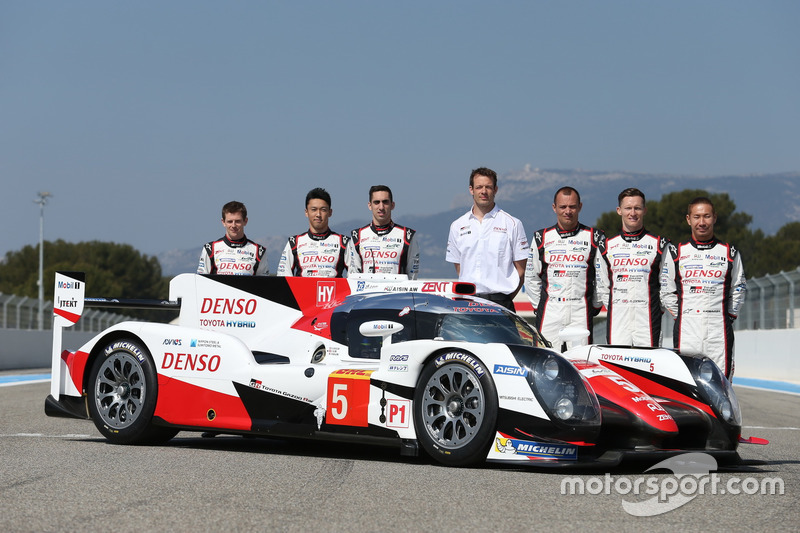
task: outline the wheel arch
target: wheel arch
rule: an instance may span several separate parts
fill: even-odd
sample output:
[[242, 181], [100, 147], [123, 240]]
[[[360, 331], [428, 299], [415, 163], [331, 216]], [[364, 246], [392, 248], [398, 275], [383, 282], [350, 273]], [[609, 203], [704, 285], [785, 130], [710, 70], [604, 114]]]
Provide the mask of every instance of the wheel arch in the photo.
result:
[[[455, 351], [464, 353], [479, 360], [485, 368], [485, 372], [494, 383], [495, 381], [483, 357], [475, 352], [475, 351], [461, 345], [450, 345], [448, 346], [438, 348], [419, 360], [419, 366], [421, 370], [423, 368], [428, 364], [440, 356]], [[420, 381], [422, 372], [420, 372], [416, 379], [417, 383], [415, 384], [418, 386]]]
[[150, 348], [141, 336], [129, 330], [120, 330], [110, 331], [101, 337], [97, 338], [95, 343], [90, 351], [85, 364], [82, 375], [82, 392], [85, 396], [89, 393], [88, 386], [91, 370], [95, 361], [109, 344], [121, 339], [128, 339], [140, 343], [147, 351], [151, 359], [153, 358]]

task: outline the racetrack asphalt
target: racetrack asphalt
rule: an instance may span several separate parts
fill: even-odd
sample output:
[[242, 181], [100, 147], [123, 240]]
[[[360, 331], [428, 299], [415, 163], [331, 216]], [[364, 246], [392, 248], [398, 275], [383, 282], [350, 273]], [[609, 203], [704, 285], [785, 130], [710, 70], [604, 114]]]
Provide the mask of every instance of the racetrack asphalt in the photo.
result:
[[742, 464], [716, 471], [722, 483], [751, 480], [751, 488], [767, 480], [780, 479], [784, 494], [694, 494], [682, 506], [655, 516], [633, 516], [623, 508], [623, 502], [637, 503], [645, 499], [613, 490], [607, 493], [562, 494], [565, 481], [580, 480], [588, 487], [605, 479], [670, 481], [670, 471], [645, 472], [652, 464], [626, 464], [610, 470], [539, 470], [488, 465], [475, 468], [446, 468], [422, 458], [403, 458], [392, 448], [220, 436], [207, 440], [192, 432], [182, 432], [165, 446], [119, 446], [107, 444], [90, 421], [46, 417], [42, 408], [50, 383], [34, 382], [1, 387], [0, 452], [4, 462], [0, 474], [0, 520], [4, 531], [55, 531], [112, 528], [120, 532], [156, 529], [220, 531], [250, 529], [284, 531], [376, 531], [583, 530], [646, 531], [767, 529], [771, 531], [796, 531], [800, 517], [800, 423], [800, 395], [736, 387], [744, 418], [743, 434], [769, 438], [768, 446], [741, 445]]

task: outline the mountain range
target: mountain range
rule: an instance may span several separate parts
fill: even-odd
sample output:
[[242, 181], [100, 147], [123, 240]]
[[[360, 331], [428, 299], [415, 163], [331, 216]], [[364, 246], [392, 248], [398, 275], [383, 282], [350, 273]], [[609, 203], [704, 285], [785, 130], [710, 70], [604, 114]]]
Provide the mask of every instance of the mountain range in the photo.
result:
[[[583, 205], [579, 220], [588, 225], [593, 225], [602, 213], [613, 210], [616, 206], [618, 193], [628, 187], [636, 187], [644, 191], [649, 200], [657, 200], [665, 193], [687, 189], [703, 189], [710, 193], [728, 193], [735, 203], [738, 211], [750, 214], [753, 218], [752, 229], [761, 229], [767, 235], [773, 234], [786, 223], [800, 220], [800, 172], [754, 175], [712, 176], [653, 174], [629, 172], [608, 172], [577, 170], [548, 170], [526, 167], [499, 177], [496, 201], [500, 207], [522, 221], [528, 235], [539, 229], [554, 224], [555, 218], [552, 208], [553, 195], [558, 188], [567, 185], [574, 187], [580, 192]], [[420, 278], [452, 278], [456, 276], [453, 266], [444, 260], [450, 223], [468, 210], [473, 201], [467, 192], [454, 198], [448, 210], [430, 215], [407, 215], [395, 222], [416, 229], [421, 249]], [[165, 276], [195, 271], [199, 254], [197, 249], [181, 250], [176, 249], [156, 254]], [[267, 247], [267, 257], [271, 272], [276, 271], [279, 258], [287, 239], [288, 235], [268, 235], [253, 239]], [[340, 232], [361, 226], [367, 222], [362, 218], [336, 223], [336, 229]]]

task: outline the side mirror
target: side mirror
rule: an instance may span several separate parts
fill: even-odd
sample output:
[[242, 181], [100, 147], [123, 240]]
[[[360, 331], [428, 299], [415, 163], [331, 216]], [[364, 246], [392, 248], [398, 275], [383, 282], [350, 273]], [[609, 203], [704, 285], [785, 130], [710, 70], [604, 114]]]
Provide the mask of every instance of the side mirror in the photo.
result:
[[391, 321], [382, 321], [371, 321], [362, 323], [359, 327], [359, 333], [366, 337], [382, 337], [385, 344], [389, 344], [392, 335], [401, 331], [405, 328], [403, 325], [399, 323]]
[[588, 344], [589, 330], [584, 328], [570, 326], [559, 330], [558, 337], [561, 342], [569, 342], [575, 345], [583, 345]]

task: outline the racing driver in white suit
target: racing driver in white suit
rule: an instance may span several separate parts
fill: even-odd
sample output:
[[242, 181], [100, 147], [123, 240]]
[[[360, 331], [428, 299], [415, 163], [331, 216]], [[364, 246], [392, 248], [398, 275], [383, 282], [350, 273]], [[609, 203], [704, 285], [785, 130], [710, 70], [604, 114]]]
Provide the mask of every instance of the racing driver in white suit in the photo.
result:
[[328, 277], [343, 277], [344, 270], [349, 267], [349, 256], [347, 249], [349, 238], [334, 232], [329, 227], [329, 219], [333, 214], [330, 195], [324, 188], [314, 188], [306, 195], [305, 214], [309, 221], [309, 231], [289, 238], [280, 259], [277, 271], [277, 276]]
[[682, 353], [704, 355], [712, 359], [729, 379], [734, 375], [734, 341], [733, 324], [744, 301], [746, 289], [746, 279], [740, 255], [735, 247], [714, 237], [714, 225], [717, 219], [713, 204], [708, 198], [700, 197], [689, 203], [687, 221], [691, 228], [692, 237], [689, 241], [676, 245], [670, 245], [662, 275], [661, 299], [664, 307], [675, 319], [673, 338], [673, 346]]
[[535, 313], [535, 325], [545, 338], [556, 345], [561, 329], [571, 326], [589, 331], [588, 342], [592, 344], [593, 338], [592, 332], [593, 320], [602, 307], [596, 292], [596, 266], [597, 254], [602, 252], [605, 246], [605, 236], [603, 231], [580, 224], [577, 218], [582, 207], [578, 191], [570, 187], [562, 187], [554, 196], [553, 209], [557, 217], [557, 224], [534, 233], [525, 275], [525, 291], [531, 302]]
[[622, 232], [606, 240], [605, 251], [599, 255], [597, 271], [598, 295], [607, 310], [607, 343], [613, 345], [654, 347], [661, 345], [661, 324], [663, 313], [660, 298], [660, 280], [665, 248], [669, 243], [668, 239], [652, 234], [644, 228], [644, 218], [647, 210], [644, 193], [637, 188], [628, 188], [619, 193], [617, 212], [621, 218]]
[[350, 258], [349, 273], [406, 274], [409, 279], [417, 279], [420, 255], [415, 230], [393, 223], [391, 215], [395, 205], [390, 187], [383, 185], [377, 185], [370, 188], [368, 206], [373, 216], [372, 222], [364, 227], [353, 229], [348, 250]]
[[237, 201], [232, 201], [225, 204], [222, 209], [222, 224], [225, 229], [225, 235], [220, 239], [205, 244], [201, 252], [197, 272], [199, 274], [246, 275], [269, 275], [265, 247], [250, 240], [245, 236], [244, 229], [248, 222], [246, 206], [242, 203]]

